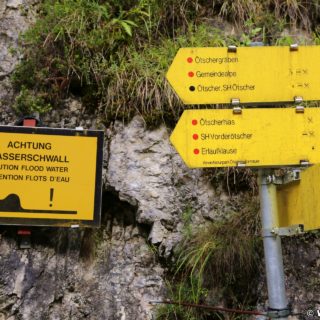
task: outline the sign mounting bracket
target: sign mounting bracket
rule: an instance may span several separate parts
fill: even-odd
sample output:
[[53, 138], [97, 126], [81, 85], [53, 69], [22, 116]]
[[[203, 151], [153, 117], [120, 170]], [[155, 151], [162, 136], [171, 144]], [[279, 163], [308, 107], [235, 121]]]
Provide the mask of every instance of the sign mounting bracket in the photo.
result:
[[305, 109], [304, 106], [300, 105], [299, 105], [297, 106], [296, 107], [296, 113], [304, 113]]
[[297, 104], [304, 102], [303, 101], [303, 97], [301, 96], [295, 96], [294, 98], [294, 102]]
[[239, 105], [238, 107], [233, 107], [233, 114], [236, 115], [242, 114], [242, 109]]
[[228, 51], [227, 49], [228, 53], [236, 53], [237, 51], [237, 47], [235, 45], [232, 45], [228, 46]]
[[293, 52], [298, 51], [299, 47], [299, 46], [296, 42], [295, 44], [291, 44], [290, 47], [290, 51]]

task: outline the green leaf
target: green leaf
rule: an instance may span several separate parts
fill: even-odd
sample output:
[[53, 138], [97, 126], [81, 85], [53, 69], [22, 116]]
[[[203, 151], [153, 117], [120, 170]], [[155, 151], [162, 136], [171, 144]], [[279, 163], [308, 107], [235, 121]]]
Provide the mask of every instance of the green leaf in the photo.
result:
[[120, 21], [122, 20], [119, 21], [121, 25], [125, 31], [129, 36], [132, 36], [132, 29], [130, 25], [124, 20]]
[[138, 25], [134, 22], [130, 20], [121, 20], [124, 22], [128, 24], [133, 26], [138, 27]]

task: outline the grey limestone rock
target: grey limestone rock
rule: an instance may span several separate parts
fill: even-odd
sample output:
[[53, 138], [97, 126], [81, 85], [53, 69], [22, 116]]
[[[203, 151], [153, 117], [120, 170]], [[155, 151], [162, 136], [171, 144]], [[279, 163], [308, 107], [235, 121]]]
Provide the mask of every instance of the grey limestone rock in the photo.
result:
[[[126, 127], [118, 121], [115, 125], [112, 136], [109, 141], [109, 151], [108, 170], [105, 177], [105, 183], [118, 191], [121, 198], [138, 206], [137, 223], [152, 225], [149, 237], [151, 243], [171, 248], [175, 245], [170, 242], [177, 240], [179, 236], [173, 237], [168, 234], [178, 232], [177, 227], [182, 218], [183, 212], [189, 209], [193, 211], [192, 222], [198, 225], [205, 224], [209, 212], [213, 212], [213, 205], [217, 202], [214, 190], [201, 170], [197, 169], [189, 170], [169, 142], [169, 131], [163, 126], [151, 132], [145, 129], [143, 119], [137, 115]], [[165, 257], [170, 256], [170, 250], [165, 250]]]

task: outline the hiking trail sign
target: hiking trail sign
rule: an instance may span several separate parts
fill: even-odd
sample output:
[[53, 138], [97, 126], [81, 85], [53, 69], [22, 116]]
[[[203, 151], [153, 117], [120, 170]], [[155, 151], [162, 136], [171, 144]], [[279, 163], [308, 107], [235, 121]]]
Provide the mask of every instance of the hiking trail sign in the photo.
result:
[[311, 164], [320, 162], [320, 108], [305, 108], [303, 113], [297, 113], [296, 108], [265, 108], [253, 109], [249, 108], [242, 110], [241, 114], [235, 114], [232, 109], [217, 109], [185, 110], [171, 135], [170, 140], [186, 164], [190, 168], [213, 167], [231, 167], [244, 165], [250, 167], [264, 167], [299, 166], [303, 161]]
[[102, 176], [102, 158], [103, 131], [59, 129], [32, 127], [20, 127], [0, 126], [0, 224], [75, 226], [100, 226]]
[[320, 83], [319, 79], [320, 69], [320, 46], [278, 47], [241, 47], [232, 49], [218, 47], [196, 48], [181, 48], [177, 53], [166, 75], [168, 81], [184, 104], [230, 104], [233, 99], [240, 100], [240, 104], [251, 103], [292, 102], [297, 98], [301, 98], [305, 101], [310, 100], [320, 100]]

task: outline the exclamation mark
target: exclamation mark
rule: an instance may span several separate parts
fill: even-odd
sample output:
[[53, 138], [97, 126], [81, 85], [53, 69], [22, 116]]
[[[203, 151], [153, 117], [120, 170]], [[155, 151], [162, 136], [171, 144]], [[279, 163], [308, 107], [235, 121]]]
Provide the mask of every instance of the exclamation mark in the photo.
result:
[[54, 194], [54, 189], [52, 188], [50, 188], [50, 207], [52, 207], [53, 196]]

